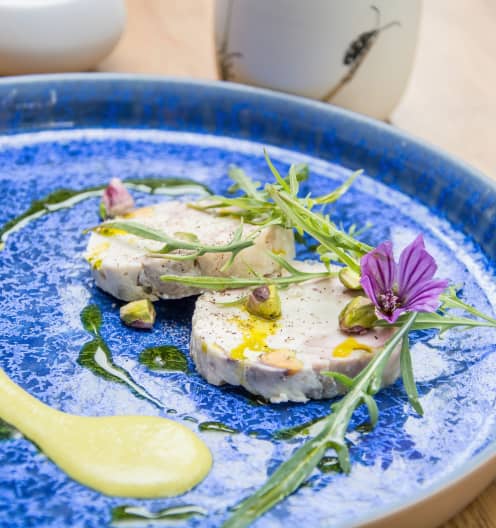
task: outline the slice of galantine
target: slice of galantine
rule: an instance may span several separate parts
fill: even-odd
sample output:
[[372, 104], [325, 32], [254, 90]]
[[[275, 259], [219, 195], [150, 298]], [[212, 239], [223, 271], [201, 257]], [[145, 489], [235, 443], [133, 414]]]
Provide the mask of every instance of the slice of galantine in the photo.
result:
[[[247, 296], [249, 290], [230, 290], [222, 293], [208, 292], [198, 298], [193, 318], [190, 351], [198, 370], [208, 382], [217, 385], [228, 384], [239, 386], [274, 403], [290, 401], [304, 402], [310, 399], [330, 398], [347, 392], [339, 382], [321, 373], [329, 371], [342, 373], [351, 378], [357, 375], [383, 346], [394, 330], [390, 328], [374, 328], [359, 336], [348, 336], [340, 330], [338, 319], [340, 312], [354, 295], [335, 277], [314, 280], [280, 289], [281, 315], [277, 320], [268, 320], [249, 313], [242, 301], [238, 303], [232, 302]], [[399, 346], [394, 350], [384, 370], [382, 381], [384, 387], [396, 380], [399, 374]], [[292, 261], [293, 265], [300, 271], [319, 272], [326, 269], [321, 263]]]
[[[236, 257], [227, 271], [220, 270], [231, 255], [224, 253], [208, 253], [191, 260], [170, 260], [166, 255], [160, 256], [150, 255], [164, 247], [163, 243], [144, 239], [112, 228], [91, 233], [84, 258], [90, 263], [95, 282], [100, 288], [118, 299], [129, 301], [147, 298], [153, 301], [160, 299], [177, 299], [201, 293], [199, 289], [160, 280], [160, 275], [211, 276], [225, 276], [248, 277], [256, 275], [267, 276], [279, 272], [280, 266], [267, 254], [267, 249], [289, 259], [294, 258], [295, 250], [293, 232], [278, 226], [269, 226], [262, 229], [253, 246], [243, 249]], [[160, 231], [174, 238], [187, 240], [191, 236], [208, 245], [224, 245], [231, 241], [240, 224], [236, 218], [216, 216], [190, 208], [185, 202], [169, 201], [153, 206], [137, 209], [116, 220], [131, 220]], [[243, 236], [249, 236], [257, 227], [246, 224], [243, 228]], [[181, 255], [185, 250], [174, 250], [173, 255]]]

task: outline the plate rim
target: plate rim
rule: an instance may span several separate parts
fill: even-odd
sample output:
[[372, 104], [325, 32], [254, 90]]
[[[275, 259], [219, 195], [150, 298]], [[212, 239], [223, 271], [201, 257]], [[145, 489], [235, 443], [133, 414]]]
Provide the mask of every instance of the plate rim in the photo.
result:
[[[414, 148], [456, 167], [467, 175], [473, 185], [479, 185], [496, 193], [496, 179], [488, 176], [478, 169], [454, 155], [412, 134], [387, 123], [330, 104], [276, 91], [223, 81], [213, 80], [201, 80], [168, 76], [125, 73], [92, 73], [81, 73], [40, 74], [4, 77], [0, 79], [0, 90], [10, 88], [14, 89], [20, 85], [34, 85], [39, 86], [56, 82], [62, 83], [66, 82], [83, 81], [96, 85], [111, 82], [136, 84], [137, 83], [159, 83], [165, 86], [172, 85], [178, 88], [182, 86], [206, 87], [215, 91], [232, 93], [242, 98], [245, 94], [268, 102], [284, 102], [290, 105], [326, 113], [328, 117], [337, 116], [349, 123], [379, 132], [387, 137], [404, 139]], [[402, 526], [411, 526], [403, 517], [419, 510], [442, 495], [457, 492], [471, 481], [477, 481], [477, 485], [472, 486], [469, 492], [463, 489], [463, 498], [451, 497], [458, 505], [447, 513], [443, 511], [434, 511], [424, 526], [433, 526], [450, 518], [472, 501], [496, 476], [496, 441], [492, 441], [473, 458], [453, 470], [439, 481], [407, 499], [399, 499], [377, 510], [373, 515], [367, 514], [367, 518], [362, 517], [353, 526], [375, 527], [384, 526], [392, 527], [399, 521], [398, 516], [402, 514]], [[8, 136], [17, 135], [15, 131], [10, 133], [0, 129], [0, 136]], [[17, 133], [36, 133], [36, 130], [21, 130]], [[49, 128], [54, 132], [68, 128]], [[0, 93], [0, 105], [4, 102]], [[82, 128], [75, 125], [74, 129]]]
[[332, 104], [300, 96], [268, 89], [226, 81], [151, 74], [103, 72], [93, 72], [79, 73], [69, 72], [64, 73], [32, 74], [0, 77], [0, 88], [22, 84], [40, 85], [51, 82], [90, 81], [96, 84], [110, 81], [139, 83], [154, 83], [158, 82], [166, 85], [207, 87], [213, 90], [242, 94], [248, 94], [270, 100], [279, 101], [285, 101], [299, 106], [311, 108], [333, 115], [342, 117], [349, 121], [359, 123], [392, 137], [406, 139], [411, 144], [420, 149], [445, 160], [470, 173], [473, 178], [480, 179], [482, 183], [496, 192], [496, 178], [489, 177], [481, 170], [443, 148], [435, 145], [415, 134], [398, 128], [394, 125]]

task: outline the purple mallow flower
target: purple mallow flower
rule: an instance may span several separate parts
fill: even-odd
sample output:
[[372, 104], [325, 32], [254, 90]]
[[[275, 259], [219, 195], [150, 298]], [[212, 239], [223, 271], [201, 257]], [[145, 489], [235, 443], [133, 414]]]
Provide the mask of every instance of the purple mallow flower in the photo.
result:
[[112, 217], [125, 214], [134, 208], [134, 202], [133, 198], [120, 179], [116, 178], [112, 178], [106, 189], [104, 191], [102, 201], [105, 211], [105, 216]]
[[392, 242], [386, 241], [361, 258], [361, 284], [366, 294], [374, 304], [377, 316], [386, 320], [391, 323], [395, 322], [401, 314], [409, 311], [430, 312], [436, 311], [440, 304], [439, 297], [448, 285], [448, 281], [433, 278], [437, 268], [434, 258], [426, 251], [422, 235], [419, 235], [411, 244], [404, 248], [400, 256], [399, 263], [394, 261]]

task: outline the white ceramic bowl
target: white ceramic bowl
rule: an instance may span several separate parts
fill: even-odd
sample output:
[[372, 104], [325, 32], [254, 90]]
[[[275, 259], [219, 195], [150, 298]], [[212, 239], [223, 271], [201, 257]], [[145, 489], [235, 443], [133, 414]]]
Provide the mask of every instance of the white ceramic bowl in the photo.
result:
[[88, 70], [100, 62], [113, 48], [119, 39], [124, 28], [126, 15], [123, 0], [0, 0], [0, 75], [14, 74], [77, 71]]

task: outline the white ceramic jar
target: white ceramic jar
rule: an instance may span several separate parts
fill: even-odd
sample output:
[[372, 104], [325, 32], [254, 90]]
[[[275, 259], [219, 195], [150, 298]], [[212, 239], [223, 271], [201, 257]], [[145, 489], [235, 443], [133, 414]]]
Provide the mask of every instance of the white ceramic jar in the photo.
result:
[[96, 65], [110, 52], [117, 42], [124, 28], [126, 15], [123, 0], [0, 0], [0, 75], [11, 74], [80, 71], [88, 70]]
[[406, 86], [413, 62], [419, 24], [421, 4], [419, 0], [215, 0], [215, 31], [219, 70], [224, 79], [283, 91], [330, 102], [381, 119], [387, 118], [398, 102]]

